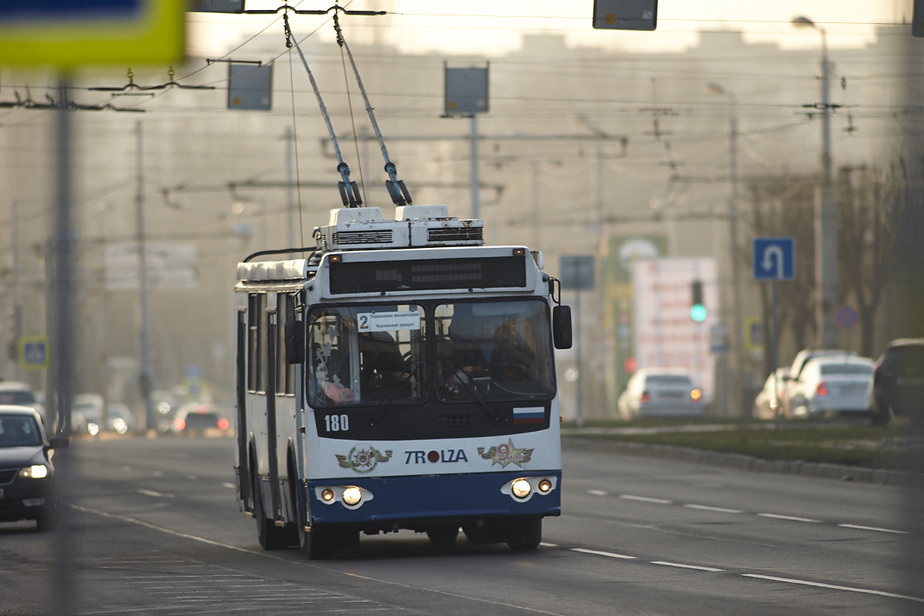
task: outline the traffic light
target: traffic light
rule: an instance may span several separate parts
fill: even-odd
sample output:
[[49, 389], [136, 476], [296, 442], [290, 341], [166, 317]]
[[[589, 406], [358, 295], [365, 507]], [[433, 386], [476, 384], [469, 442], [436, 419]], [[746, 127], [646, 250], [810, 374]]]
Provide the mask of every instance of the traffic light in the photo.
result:
[[701, 322], [705, 320], [707, 316], [707, 310], [703, 302], [703, 285], [702, 281], [697, 279], [691, 283], [691, 300], [690, 317], [695, 322]]

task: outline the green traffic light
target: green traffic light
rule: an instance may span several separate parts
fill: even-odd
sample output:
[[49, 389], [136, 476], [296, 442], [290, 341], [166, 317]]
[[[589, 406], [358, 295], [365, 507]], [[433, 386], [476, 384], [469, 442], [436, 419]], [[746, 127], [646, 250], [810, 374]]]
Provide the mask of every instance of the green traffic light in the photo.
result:
[[704, 305], [700, 304], [694, 304], [690, 310], [690, 315], [691, 319], [695, 322], [703, 322], [707, 317], [707, 310]]

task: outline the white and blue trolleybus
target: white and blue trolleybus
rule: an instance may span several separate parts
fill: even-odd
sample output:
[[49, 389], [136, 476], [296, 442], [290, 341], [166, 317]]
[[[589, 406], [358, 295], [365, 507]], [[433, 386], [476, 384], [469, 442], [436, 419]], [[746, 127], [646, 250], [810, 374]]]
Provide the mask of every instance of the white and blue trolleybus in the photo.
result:
[[316, 247], [259, 252], [238, 265], [236, 288], [236, 487], [242, 510], [255, 518], [260, 543], [267, 550], [299, 545], [309, 559], [324, 558], [358, 545], [360, 536], [406, 530], [426, 533], [434, 544], [452, 545], [461, 529], [472, 544], [505, 542], [514, 550], [534, 550], [541, 541], [542, 518], [561, 514], [560, 414], [553, 349], [571, 346], [570, 310], [560, 304], [560, 284], [543, 271], [543, 255], [520, 246], [484, 246], [482, 221], [451, 218], [445, 205], [399, 205], [389, 220], [378, 207], [347, 207], [331, 210], [329, 225], [315, 229]]

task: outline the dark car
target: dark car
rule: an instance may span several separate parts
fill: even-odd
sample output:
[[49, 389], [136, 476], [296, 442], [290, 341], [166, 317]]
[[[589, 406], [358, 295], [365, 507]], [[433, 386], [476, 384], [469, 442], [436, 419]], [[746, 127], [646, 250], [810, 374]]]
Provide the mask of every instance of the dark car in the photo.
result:
[[888, 424], [895, 416], [905, 416], [916, 422], [924, 420], [924, 339], [897, 339], [888, 344], [884, 352], [874, 364], [874, 375], [869, 391], [869, 404], [872, 423], [880, 425]]
[[185, 434], [226, 435], [230, 434], [230, 422], [216, 405], [204, 403], [191, 403], [181, 407], [175, 416], [173, 427], [175, 432]]
[[50, 453], [54, 448], [67, 447], [68, 438], [55, 436], [49, 444], [44, 429], [41, 417], [33, 408], [10, 405], [0, 405], [0, 522], [12, 522], [24, 520], [36, 520], [39, 532], [54, 529], [56, 513], [56, 498], [54, 478], [54, 467]]

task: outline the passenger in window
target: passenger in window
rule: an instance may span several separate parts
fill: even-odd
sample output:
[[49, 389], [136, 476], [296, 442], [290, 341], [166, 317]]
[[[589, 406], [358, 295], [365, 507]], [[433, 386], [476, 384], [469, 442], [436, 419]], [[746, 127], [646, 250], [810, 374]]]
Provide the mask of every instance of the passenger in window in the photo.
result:
[[455, 313], [449, 326], [448, 332], [452, 345], [451, 355], [454, 362], [464, 372], [472, 377], [487, 376], [497, 379], [510, 380], [520, 380], [528, 377], [529, 369], [535, 365], [535, 354], [517, 330], [515, 316], [506, 320], [500, 315], [478, 316], [471, 313], [471, 307], [462, 304], [455, 306]]
[[412, 389], [407, 364], [401, 354], [400, 347], [389, 332], [372, 332], [359, 335], [359, 346], [362, 364], [361, 373], [361, 389], [364, 398], [376, 400], [410, 397]]

